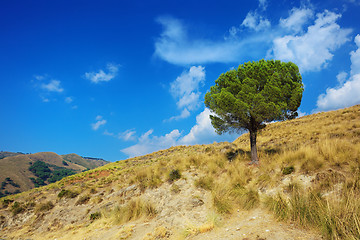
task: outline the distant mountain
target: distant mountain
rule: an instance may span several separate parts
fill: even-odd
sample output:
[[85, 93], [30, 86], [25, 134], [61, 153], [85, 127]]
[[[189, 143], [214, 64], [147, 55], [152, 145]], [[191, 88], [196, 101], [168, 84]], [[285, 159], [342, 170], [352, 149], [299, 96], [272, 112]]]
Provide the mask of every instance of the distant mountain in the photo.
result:
[[51, 152], [42, 152], [33, 154], [29, 154], [9, 152], [2, 152], [0, 154], [0, 197], [29, 190], [29, 189], [45, 185], [59, 180], [66, 176], [102, 166], [110, 162], [103, 160], [86, 159], [76, 154], [59, 155]]
[[63, 159], [72, 163], [80, 165], [90, 169], [96, 168], [104, 165], [110, 162], [103, 160], [105, 159], [98, 158], [86, 157], [82, 157], [78, 155], [73, 153], [74, 154], [70, 154], [62, 155]]

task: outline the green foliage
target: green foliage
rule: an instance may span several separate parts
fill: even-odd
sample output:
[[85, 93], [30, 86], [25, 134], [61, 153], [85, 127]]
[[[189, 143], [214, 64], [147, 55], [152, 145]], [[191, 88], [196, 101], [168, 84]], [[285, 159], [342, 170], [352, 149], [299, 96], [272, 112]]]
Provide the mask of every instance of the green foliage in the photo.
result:
[[69, 198], [74, 198], [78, 196], [80, 194], [76, 192], [69, 190], [63, 189], [59, 192], [58, 197], [60, 198], [64, 198], [62, 197]]
[[90, 215], [90, 220], [93, 221], [101, 218], [101, 213], [100, 212], [96, 212], [91, 214]]
[[60, 180], [65, 177], [68, 176], [72, 175], [76, 173], [74, 170], [66, 169], [59, 169], [61, 170], [57, 170], [53, 171], [51, 177], [47, 180], [51, 183], [53, 183]]
[[36, 178], [30, 178], [30, 179], [34, 184], [35, 187], [38, 187], [46, 185], [43, 179], [39, 178], [34, 179]]
[[205, 105], [215, 114], [210, 116], [212, 124], [218, 134], [237, 131], [243, 129], [247, 129], [250, 133], [252, 153], [252, 161], [255, 153], [257, 159], [256, 146], [256, 132], [266, 126], [264, 123], [279, 120], [292, 119], [298, 115], [296, 111], [300, 105], [303, 91], [302, 79], [298, 68], [295, 64], [290, 62], [286, 63], [276, 60], [261, 60], [257, 62], [250, 62], [240, 65], [237, 70], [231, 70], [221, 75], [215, 82], [215, 86], [211, 87], [209, 92], [205, 95]]
[[[62, 167], [59, 167], [55, 165], [46, 164], [45, 162], [41, 161], [36, 161], [36, 162], [32, 164], [29, 168], [30, 171], [34, 173], [34, 175], [38, 178], [30, 178], [36, 187], [38, 187], [46, 185], [46, 181], [50, 182], [48, 183], [53, 183], [60, 180], [65, 177], [68, 176], [75, 174], [76, 172], [73, 170]], [[52, 167], [53, 171], [48, 167]], [[65, 166], [64, 162], [63, 160], [63, 163]]]
[[25, 209], [22, 205], [22, 204], [18, 202], [14, 202], [13, 207], [12, 205], [12, 210], [11, 210], [14, 216], [24, 211]]
[[36, 162], [32, 164], [29, 168], [30, 171], [34, 173], [34, 175], [40, 178], [44, 181], [45, 181], [49, 178], [51, 174], [51, 170], [50, 169], [45, 162], [41, 161], [36, 161]]
[[12, 199], [6, 198], [2, 200], [2, 206], [5, 207], [9, 207], [7, 206], [15, 200]]
[[261, 60], [257, 62], [250, 62], [240, 65], [237, 70], [231, 70], [221, 75], [215, 82], [216, 83], [205, 96], [205, 105], [211, 109], [216, 115], [211, 116], [212, 123], [219, 134], [220, 133], [243, 128], [248, 129], [252, 127], [250, 123], [252, 118], [255, 122], [255, 127], [260, 128], [263, 122], [269, 122], [277, 120], [291, 119], [297, 116], [297, 110], [300, 105], [302, 96], [303, 88], [302, 79], [297, 66], [291, 62], [285, 63], [280, 61], [268, 60]]
[[294, 172], [295, 170], [296, 169], [292, 166], [288, 166], [290, 167], [284, 167], [282, 172], [284, 176], [285, 175], [288, 175]]
[[68, 164], [64, 159], [62, 162], [64, 166], [68, 166]]
[[179, 170], [177, 169], [173, 170], [172, 170], [169, 175], [169, 181], [172, 182], [181, 178], [181, 175]]

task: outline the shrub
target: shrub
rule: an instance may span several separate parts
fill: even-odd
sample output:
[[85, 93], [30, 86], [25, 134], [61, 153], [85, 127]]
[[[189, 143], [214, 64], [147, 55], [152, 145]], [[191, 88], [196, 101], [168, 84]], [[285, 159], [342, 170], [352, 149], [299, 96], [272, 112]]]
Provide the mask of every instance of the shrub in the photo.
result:
[[24, 211], [25, 209], [22, 205], [22, 204], [18, 202], [14, 202], [13, 206], [12, 207], [12, 212], [14, 216]]
[[290, 167], [284, 167], [282, 171], [283, 175], [288, 175], [294, 172], [295, 170], [296, 169], [292, 166], [288, 166]]
[[91, 214], [90, 215], [90, 220], [93, 221], [101, 218], [101, 213], [100, 212], [96, 212]]
[[15, 200], [10, 199], [6, 199], [6, 198], [2, 200], [2, 206], [5, 207], [9, 207], [7, 206]]
[[62, 189], [58, 195], [59, 198], [64, 198], [62, 197], [69, 198], [74, 198], [78, 196], [79, 194], [79, 193], [71, 191], [72, 190], [67, 190], [63, 189], [63, 191]]
[[39, 206], [37, 210], [41, 212], [43, 212], [51, 210], [53, 207], [54, 209], [54, 204], [50, 201], [47, 202], [39, 205]]
[[177, 169], [173, 170], [172, 170], [169, 175], [169, 181], [172, 182], [181, 178], [181, 175], [179, 170]]

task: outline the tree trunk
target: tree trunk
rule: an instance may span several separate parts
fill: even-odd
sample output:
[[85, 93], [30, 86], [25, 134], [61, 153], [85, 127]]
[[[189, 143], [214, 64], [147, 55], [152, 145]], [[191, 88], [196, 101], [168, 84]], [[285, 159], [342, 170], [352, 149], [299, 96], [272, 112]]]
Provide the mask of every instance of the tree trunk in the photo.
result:
[[257, 153], [256, 142], [257, 132], [256, 130], [254, 131], [255, 130], [251, 131], [250, 129], [249, 133], [250, 131], [250, 137], [251, 153], [251, 164], [258, 164], [259, 162], [258, 156]]

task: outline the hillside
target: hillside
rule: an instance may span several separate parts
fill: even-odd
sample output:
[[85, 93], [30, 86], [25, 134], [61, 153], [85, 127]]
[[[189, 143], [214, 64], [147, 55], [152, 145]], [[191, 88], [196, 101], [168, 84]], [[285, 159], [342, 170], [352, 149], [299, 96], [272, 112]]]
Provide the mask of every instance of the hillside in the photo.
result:
[[147, 155], [113, 163], [88, 171], [67, 177], [58, 182], [13, 196], [9, 196], [1, 200], [0, 218], [0, 237], [4, 239], [241, 239], [245, 240], [280, 239], [360, 239], [360, 104], [347, 109], [311, 115], [289, 121], [269, 124], [258, 136], [259, 166], [249, 165], [249, 140], [247, 134], [242, 135], [233, 143], [216, 143], [208, 145], [179, 146]]
[[72, 163], [88, 168], [86, 169], [91, 169], [99, 167], [104, 165], [110, 162], [108, 162], [102, 159], [98, 159], [85, 157], [82, 157], [76, 154], [65, 154], [67, 155], [62, 155], [62, 158], [67, 161]]
[[72, 158], [78, 161], [72, 161], [67, 158], [69, 157], [60, 156], [55, 153], [45, 152], [30, 154], [15, 153], [9, 152], [1, 152], [0, 165], [0, 181], [1, 183], [0, 196], [26, 191], [37, 186], [49, 183], [50, 179], [45, 178], [38, 183], [37, 184], [38, 176], [28, 168], [37, 162], [44, 162], [53, 174], [58, 176], [55, 180], [61, 177], [61, 174], [68, 175], [81, 172], [85, 170], [95, 168], [106, 164], [108, 162], [100, 161], [96, 165], [93, 160], [86, 160], [75, 154], [71, 154]]

